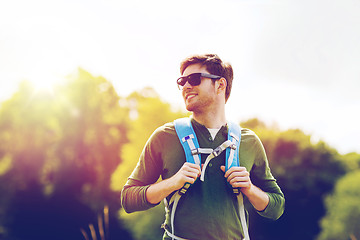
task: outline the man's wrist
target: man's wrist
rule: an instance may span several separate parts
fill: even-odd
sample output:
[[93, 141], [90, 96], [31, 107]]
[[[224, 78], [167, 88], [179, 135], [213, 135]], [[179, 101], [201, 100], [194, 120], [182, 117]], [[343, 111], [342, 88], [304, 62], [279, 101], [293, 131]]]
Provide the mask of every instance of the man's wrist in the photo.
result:
[[263, 211], [268, 205], [270, 200], [268, 194], [266, 193], [256, 186], [252, 184], [251, 184], [249, 188], [245, 189], [242, 189], [242, 193], [246, 196], [257, 211]]
[[249, 187], [243, 187], [241, 188], [241, 192], [249, 198], [253, 195], [255, 194], [253, 190], [254, 190], [254, 185], [251, 183]]
[[153, 184], [148, 187], [145, 194], [146, 195], [146, 199], [149, 203], [153, 204], [157, 204], [160, 202], [172, 192], [177, 190], [176, 187], [170, 179], [166, 179], [159, 182]]

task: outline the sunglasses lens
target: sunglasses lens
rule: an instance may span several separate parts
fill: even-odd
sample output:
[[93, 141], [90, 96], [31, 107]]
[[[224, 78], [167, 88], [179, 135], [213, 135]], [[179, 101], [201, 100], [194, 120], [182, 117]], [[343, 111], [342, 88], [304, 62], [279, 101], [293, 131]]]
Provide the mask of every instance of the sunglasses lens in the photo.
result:
[[199, 85], [201, 82], [201, 74], [195, 73], [196, 74], [192, 74], [188, 76], [188, 81], [190, 85], [195, 86]]
[[181, 77], [177, 79], [178, 88], [182, 91], [183, 87], [188, 81], [191, 86], [196, 86], [200, 85], [202, 76], [203, 77], [205, 78], [209, 78], [213, 80], [216, 80], [221, 78], [221, 76], [205, 73], [194, 73], [187, 76]]
[[195, 73], [188, 76], [182, 77], [181, 77], [177, 80], [177, 84], [180, 86], [183, 86], [187, 83], [185, 82], [189, 82], [190, 85], [195, 86], [199, 85], [201, 82], [201, 74], [197, 73]]
[[184, 86], [186, 84], [187, 80], [187, 78], [185, 77], [181, 77], [177, 80], [177, 84], [180, 86]]

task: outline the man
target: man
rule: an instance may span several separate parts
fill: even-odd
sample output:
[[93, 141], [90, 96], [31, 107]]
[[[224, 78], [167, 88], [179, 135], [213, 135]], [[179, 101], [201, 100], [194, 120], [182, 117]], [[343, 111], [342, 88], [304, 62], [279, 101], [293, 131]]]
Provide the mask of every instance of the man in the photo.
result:
[[[231, 168], [225, 172], [225, 152], [214, 158], [207, 167], [205, 173], [205, 181], [197, 180], [201, 173], [201, 166], [186, 162], [184, 151], [175, 131], [174, 123], [169, 123], [158, 128], [149, 139], [144, 148], [137, 165], [123, 189], [121, 196], [122, 205], [126, 212], [145, 210], [159, 204], [165, 197], [168, 202], [176, 191], [182, 188], [186, 182], [192, 184], [187, 191], [179, 201], [173, 226], [171, 226], [171, 212], [166, 210], [166, 219], [164, 225], [165, 231], [163, 239], [172, 239], [171, 234], [176, 235], [180, 239], [243, 239], [246, 235], [241, 223], [237, 199], [230, 186], [234, 188], [239, 188], [249, 206], [254, 208], [261, 215], [268, 218], [277, 219], [281, 216], [284, 210], [284, 196], [271, 173], [264, 149], [258, 137], [251, 131], [247, 129], [241, 129], [241, 142], [239, 152], [240, 166]], [[201, 148], [210, 148], [214, 149], [227, 140], [228, 125], [225, 115], [225, 106], [230, 94], [233, 77], [232, 65], [224, 63], [216, 54], [193, 55], [181, 63], [180, 71], [182, 75], [177, 82], [184, 98], [186, 109], [192, 113], [191, 122]], [[206, 154], [201, 154], [201, 160], [204, 165]], [[161, 176], [161, 181], [156, 180]]]

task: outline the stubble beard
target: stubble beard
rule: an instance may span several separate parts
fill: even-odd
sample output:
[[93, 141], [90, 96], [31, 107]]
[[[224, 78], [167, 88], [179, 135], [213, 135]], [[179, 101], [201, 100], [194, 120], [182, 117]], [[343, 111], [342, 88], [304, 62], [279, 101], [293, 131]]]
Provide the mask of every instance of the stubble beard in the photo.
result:
[[187, 110], [190, 112], [191, 112], [196, 115], [196, 114], [200, 114], [205, 111], [207, 107], [211, 104], [209, 100], [205, 101], [204, 99], [192, 99], [187, 103], [185, 100], [185, 105]]

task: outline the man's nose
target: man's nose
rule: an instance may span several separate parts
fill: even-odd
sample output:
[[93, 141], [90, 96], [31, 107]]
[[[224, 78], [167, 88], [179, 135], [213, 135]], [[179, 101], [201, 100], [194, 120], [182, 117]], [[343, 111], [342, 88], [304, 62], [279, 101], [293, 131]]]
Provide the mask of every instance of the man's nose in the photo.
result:
[[192, 88], [192, 86], [187, 80], [183, 87], [183, 89], [187, 89]]

